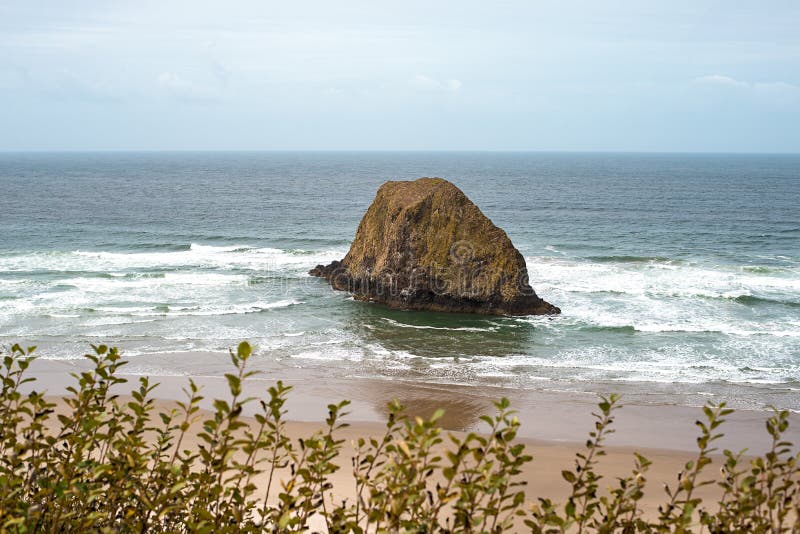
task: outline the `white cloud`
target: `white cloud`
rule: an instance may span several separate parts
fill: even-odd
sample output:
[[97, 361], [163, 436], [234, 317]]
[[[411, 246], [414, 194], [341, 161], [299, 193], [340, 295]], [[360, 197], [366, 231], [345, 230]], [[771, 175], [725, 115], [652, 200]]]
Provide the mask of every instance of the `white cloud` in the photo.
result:
[[746, 88], [751, 85], [746, 82], [740, 81], [727, 76], [715, 74], [694, 78], [693, 83], [701, 85], [722, 86], [731, 87]]
[[440, 87], [439, 82], [427, 76], [421, 74], [417, 74], [411, 81], [410, 83], [415, 86], [422, 88], [436, 88]]
[[457, 79], [450, 79], [443, 81], [438, 80], [422, 74], [417, 74], [410, 82], [410, 84], [421, 89], [436, 90], [443, 90], [455, 92], [460, 90], [464, 83]]
[[220, 97], [219, 91], [214, 88], [198, 84], [188, 80], [175, 73], [170, 71], [166, 71], [161, 73], [157, 78], [158, 86], [173, 96], [178, 98], [190, 100], [214, 100]]
[[462, 86], [463, 85], [461, 81], [456, 79], [451, 79], [447, 81], [447, 86], [450, 90], [455, 91], [459, 91]]
[[739, 90], [746, 94], [751, 95], [759, 101], [774, 104], [790, 104], [800, 99], [800, 86], [784, 82], [752, 82], [734, 79], [735, 78], [717, 74], [697, 77], [692, 81], [696, 85], [707, 87], [727, 88]]

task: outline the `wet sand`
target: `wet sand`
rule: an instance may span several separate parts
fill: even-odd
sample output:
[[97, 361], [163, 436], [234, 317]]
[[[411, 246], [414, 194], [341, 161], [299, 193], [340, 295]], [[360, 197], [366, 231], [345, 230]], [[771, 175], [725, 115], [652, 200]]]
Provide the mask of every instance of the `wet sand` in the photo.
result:
[[[387, 402], [398, 399], [411, 414], [425, 416], [442, 407], [446, 412], [441, 422], [446, 431], [481, 431], [480, 415], [494, 413], [493, 402], [503, 397], [509, 398], [522, 424], [520, 436], [548, 444], [582, 444], [593, 425], [592, 413], [599, 399], [595, 394], [422, 383], [413, 380], [327, 377], [308, 373], [303, 369], [284, 368], [279, 374], [258, 374], [245, 382], [245, 394], [256, 397], [264, 396], [267, 388], [279, 379], [294, 388], [286, 405], [289, 419], [298, 422], [320, 422], [326, 417], [328, 403], [350, 399], [348, 422], [380, 424], [385, 420]], [[615, 424], [616, 431], [608, 440], [608, 446], [649, 448], [687, 452], [694, 452], [697, 429], [694, 423], [702, 414], [700, 407], [661, 404], [627, 403], [624, 394]], [[751, 410], [736, 410], [722, 427], [725, 437], [718, 442], [720, 447], [762, 453], [770, 442], [763, 424], [770, 412]], [[68, 374], [87, 369], [87, 360], [36, 360], [30, 370], [37, 379], [34, 386], [56, 396], [63, 395], [74, 380]], [[156, 376], [151, 380], [160, 384], [153, 394], [157, 399], [182, 400], [190, 376]], [[219, 376], [191, 376], [202, 387], [206, 399], [202, 407], [209, 408], [213, 397], [224, 398], [229, 394], [221, 371]], [[800, 444], [800, 414], [792, 413], [786, 438]], [[138, 380], [138, 375], [128, 376], [129, 384]], [[246, 407], [245, 414], [253, 415]]]

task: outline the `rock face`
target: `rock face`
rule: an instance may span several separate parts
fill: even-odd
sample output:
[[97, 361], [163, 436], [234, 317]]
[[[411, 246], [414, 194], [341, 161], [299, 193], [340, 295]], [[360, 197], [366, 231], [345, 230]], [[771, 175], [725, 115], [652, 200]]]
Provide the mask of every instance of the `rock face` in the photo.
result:
[[327, 266], [317, 265], [309, 274], [327, 279], [334, 288], [352, 293], [356, 299], [383, 303], [392, 308], [505, 315], [558, 314], [560, 310], [537, 296], [529, 284], [525, 261], [503, 230], [494, 225], [455, 185], [441, 178], [423, 178], [413, 181], [392, 181], [383, 183], [359, 226], [353, 243], [346, 257]]

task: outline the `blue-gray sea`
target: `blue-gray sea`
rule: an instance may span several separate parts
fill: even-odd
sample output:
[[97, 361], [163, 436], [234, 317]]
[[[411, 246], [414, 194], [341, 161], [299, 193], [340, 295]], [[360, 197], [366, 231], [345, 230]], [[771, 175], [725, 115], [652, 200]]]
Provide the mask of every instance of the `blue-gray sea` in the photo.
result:
[[[117, 343], [131, 359], [129, 371], [156, 374], [220, 374], [228, 361], [220, 353], [245, 338], [259, 347], [252, 366], [280, 375], [281, 369], [308, 369], [310, 379], [358, 377], [577, 392], [617, 390], [693, 402], [706, 396], [729, 399], [739, 406], [762, 407], [770, 403], [800, 409], [800, 155], [755, 155], [478, 153], [0, 153], [0, 344], [38, 344], [42, 358], [76, 358], [93, 342]], [[539, 295], [563, 309], [559, 317], [488, 317], [395, 311], [355, 301], [306, 274], [310, 267], [344, 257], [360, 220], [382, 181], [440, 175], [454, 182], [507, 234], [526, 259], [531, 283]]]

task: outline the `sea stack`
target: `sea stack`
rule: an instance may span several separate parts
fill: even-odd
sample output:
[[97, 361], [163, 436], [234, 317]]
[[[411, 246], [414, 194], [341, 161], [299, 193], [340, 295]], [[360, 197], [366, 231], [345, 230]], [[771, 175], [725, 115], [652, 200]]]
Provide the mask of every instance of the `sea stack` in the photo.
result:
[[351, 248], [345, 257], [326, 266], [320, 265], [311, 270], [309, 274], [327, 279], [335, 289], [351, 292], [357, 300], [378, 302], [397, 309], [457, 312], [497, 315], [525, 315], [558, 314], [560, 310], [537, 296], [529, 284], [525, 260], [503, 230], [494, 225], [464, 193], [449, 181], [439, 178], [421, 178], [414, 181], [388, 181], [380, 187], [374, 200], [361, 221]]

